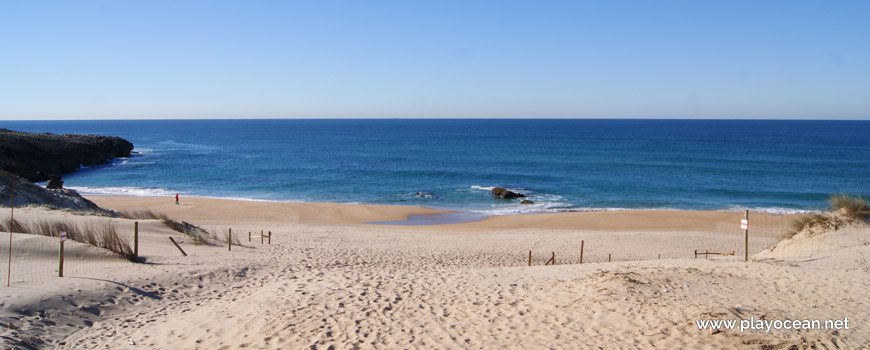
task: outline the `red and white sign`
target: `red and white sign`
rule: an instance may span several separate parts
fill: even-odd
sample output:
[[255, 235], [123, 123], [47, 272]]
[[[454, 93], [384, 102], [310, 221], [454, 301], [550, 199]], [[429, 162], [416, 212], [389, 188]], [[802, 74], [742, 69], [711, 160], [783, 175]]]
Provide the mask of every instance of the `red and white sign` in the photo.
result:
[[741, 219], [741, 226], [740, 224], [741, 229], [745, 230], [748, 229], [748, 220], [746, 219]]
[[67, 232], [61, 232], [60, 235], [60, 239], [62, 242], [67, 240]]

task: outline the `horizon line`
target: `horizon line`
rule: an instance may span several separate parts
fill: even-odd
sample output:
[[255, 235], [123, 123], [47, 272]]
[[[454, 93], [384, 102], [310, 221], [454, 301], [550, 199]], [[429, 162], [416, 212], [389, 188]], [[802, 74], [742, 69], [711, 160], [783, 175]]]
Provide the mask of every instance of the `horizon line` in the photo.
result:
[[327, 117], [313, 118], [303, 117], [299, 118], [285, 117], [242, 118], [236, 117], [183, 118], [161, 118], [92, 118], [70, 119], [0, 119], [0, 122], [51, 122], [74, 121], [170, 121], [175, 120], [179, 121], [212, 120], [242, 121], [249, 120], [253, 121], [272, 120], [724, 120], [746, 120], [769, 121], [870, 121], [870, 118], [858, 119], [798, 118], [758, 118], [744, 117], [722, 118], [686, 118], [678, 117], [670, 118], [642, 117], [608, 118], [578, 117], [571, 118], [565, 117], [538, 118], [532, 117], [469, 117], [465, 118], [457, 117], [444, 118], [434, 117], [362, 117], [358, 118], [344, 117]]

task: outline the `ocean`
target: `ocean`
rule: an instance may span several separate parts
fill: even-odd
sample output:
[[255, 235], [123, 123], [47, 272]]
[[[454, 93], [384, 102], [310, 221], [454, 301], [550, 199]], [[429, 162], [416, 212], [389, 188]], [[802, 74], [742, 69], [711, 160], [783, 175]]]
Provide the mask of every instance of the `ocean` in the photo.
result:
[[[0, 127], [19, 131], [111, 135], [124, 138], [135, 144], [135, 156], [102, 166], [86, 168], [64, 176], [65, 186], [87, 194], [131, 195], [136, 196], [175, 195], [272, 201], [325, 202], [412, 205], [494, 215], [540, 212], [639, 209], [740, 210], [744, 208], [772, 212], [798, 212], [823, 208], [830, 193], [870, 194], [870, 121], [692, 120], [384, 119], [332, 119], [328, 120], [148, 120], [126, 121], [1, 121]], [[494, 198], [489, 192], [495, 185], [523, 193], [535, 204]]]

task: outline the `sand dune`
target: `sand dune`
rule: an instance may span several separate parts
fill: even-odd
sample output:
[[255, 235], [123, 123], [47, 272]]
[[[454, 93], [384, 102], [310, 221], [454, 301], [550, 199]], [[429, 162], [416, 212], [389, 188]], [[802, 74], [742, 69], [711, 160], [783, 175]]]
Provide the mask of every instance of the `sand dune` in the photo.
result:
[[[735, 238], [716, 232], [720, 225], [731, 223], [735, 213], [671, 212], [569, 213], [565, 215], [530, 215], [495, 218], [476, 223], [422, 227], [363, 225], [366, 221], [395, 220], [412, 213], [436, 213], [423, 208], [321, 204], [243, 202], [185, 198], [179, 207], [164, 198], [94, 197], [94, 202], [112, 209], [153, 209], [219, 232], [230, 228], [243, 234], [242, 246], [228, 252], [222, 242], [208, 247], [182, 243], [191, 256], [183, 257], [162, 241], [171, 234], [154, 221], [140, 221], [144, 237], [152, 241], [147, 264], [117, 264], [73, 277], [51, 278], [4, 288], [0, 322], [13, 324], [16, 329], [1, 329], [0, 335], [9, 347], [122, 349], [129, 348], [175, 349], [302, 348], [344, 349], [443, 348], [494, 349], [506, 348], [619, 349], [650, 348], [860, 348], [870, 345], [867, 269], [856, 263], [851, 269], [829, 268], [764, 256], [764, 261], [744, 263], [740, 256], [692, 259], [689, 252], [701, 246]], [[698, 329], [697, 319], [850, 319], [852, 330], [711, 331]], [[274, 231], [272, 245], [246, 241], [246, 232]], [[584, 264], [579, 265], [578, 241], [590, 241]], [[541, 266], [554, 250], [557, 255], [557, 266]], [[755, 248], [758, 252], [777, 241], [769, 236]], [[607, 250], [620, 254], [614, 263], [604, 262]], [[525, 266], [529, 249], [534, 249], [534, 267]], [[30, 208], [30, 216], [59, 215]], [[661, 261], [644, 252], [666, 252]]]

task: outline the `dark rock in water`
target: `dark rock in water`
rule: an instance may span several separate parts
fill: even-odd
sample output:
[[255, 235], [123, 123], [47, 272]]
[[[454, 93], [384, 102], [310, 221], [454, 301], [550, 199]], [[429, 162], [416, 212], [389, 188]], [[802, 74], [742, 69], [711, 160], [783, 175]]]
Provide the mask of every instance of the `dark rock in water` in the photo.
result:
[[534, 202], [530, 200], [524, 200], [520, 203], [523, 204], [534, 204]]
[[428, 192], [417, 192], [416, 194], [415, 192], [415, 197], [430, 199], [433, 199], [437, 197], [433, 194]]
[[524, 194], [513, 192], [500, 187], [496, 187], [492, 189], [492, 194], [497, 197], [505, 199], [521, 198], [526, 196]]
[[60, 176], [52, 174], [50, 175], [49, 176], [49, 180], [46, 186], [47, 189], [62, 189], [63, 187], [63, 181]]
[[62, 135], [46, 133], [41, 134], [20, 132], [0, 128], [0, 170], [7, 171], [34, 182], [49, 180], [49, 174], [64, 174], [72, 172], [83, 166], [90, 166], [104, 164], [117, 157], [129, 157], [133, 148], [133, 144], [121, 138], [108, 136], [66, 134]]
[[101, 208], [94, 203], [82, 197], [75, 191], [67, 189], [46, 189], [18, 176], [5, 172], [0, 171], [0, 207], [8, 207], [12, 199], [12, 179], [15, 178], [14, 189], [14, 203], [15, 207], [33, 206], [42, 206], [54, 209], [67, 209], [75, 211], [91, 212], [103, 215], [116, 216], [117, 214], [111, 211]]

